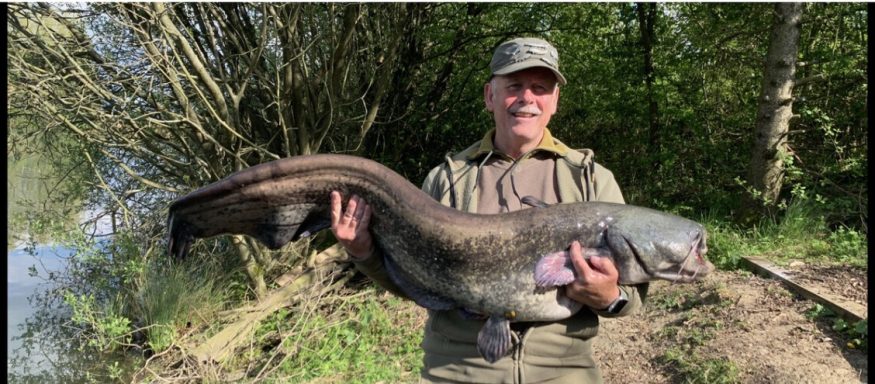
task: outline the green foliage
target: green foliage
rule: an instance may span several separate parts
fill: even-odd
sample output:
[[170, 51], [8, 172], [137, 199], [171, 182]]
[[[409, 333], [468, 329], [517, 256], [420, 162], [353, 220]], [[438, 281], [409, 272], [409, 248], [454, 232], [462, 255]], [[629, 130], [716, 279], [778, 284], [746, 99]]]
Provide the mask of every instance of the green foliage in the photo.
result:
[[148, 343], [153, 351], [160, 352], [174, 343], [177, 331], [196, 324], [202, 326], [215, 316], [216, 312], [222, 309], [226, 303], [222, 272], [215, 267], [208, 264], [183, 263], [177, 264], [164, 264], [152, 263], [144, 274], [142, 286], [138, 286], [136, 291], [131, 292], [133, 303], [131, 310], [136, 317], [143, 320], [147, 333]]
[[683, 348], [678, 347], [668, 349], [662, 356], [663, 361], [672, 365], [676, 371], [678, 378], [678, 382], [693, 384], [709, 384], [713, 383], [722, 384], [727, 384], [740, 383], [740, 370], [729, 358], [721, 358], [705, 359]]
[[686, 292], [678, 290], [674, 291], [669, 291], [663, 295], [653, 296], [648, 299], [648, 305], [652, 306], [659, 309], [669, 311], [684, 310], [691, 308], [699, 303], [694, 292]]
[[130, 337], [130, 326], [131, 322], [128, 318], [112, 313], [112, 309], [106, 310], [100, 308], [93, 295], [84, 295], [78, 296], [69, 292], [64, 295], [64, 300], [72, 310], [71, 320], [77, 325], [84, 326], [89, 330], [87, 338], [87, 346], [95, 348], [101, 352], [114, 350], [128, 344]]
[[117, 351], [122, 347], [133, 346], [133, 333], [143, 333], [146, 341], [138, 347], [147, 347], [156, 352], [161, 352], [176, 342], [180, 329], [192, 326], [208, 326], [217, 311], [225, 308], [227, 292], [222, 284], [229, 279], [216, 261], [192, 259], [181, 263], [168, 263], [166, 259], [152, 260], [149, 250], [145, 254], [138, 244], [142, 241], [133, 234], [125, 232], [116, 233], [112, 242], [95, 242], [80, 231], [68, 233], [58, 242], [75, 250], [64, 273], [49, 277], [63, 294], [64, 304], [70, 309], [72, 322], [78, 329], [80, 349], [99, 352]]
[[[284, 382], [308, 382], [317, 378], [327, 378], [341, 382], [367, 383], [380, 382], [404, 382], [417, 375], [421, 364], [422, 352], [419, 346], [421, 339], [421, 311], [410, 302], [395, 297], [377, 296], [375, 290], [370, 289], [363, 293], [342, 299], [329, 310], [314, 310], [326, 304], [310, 303], [294, 312], [285, 310], [278, 311], [263, 322], [256, 331], [256, 340], [273, 345], [272, 340], [281, 339], [276, 349], [288, 354], [271, 377], [280, 378]], [[252, 364], [249, 360], [271, 360], [257, 348], [237, 364]]]
[[741, 257], [745, 256], [766, 255], [770, 258], [779, 261], [783, 259], [806, 259], [863, 266], [867, 265], [868, 244], [865, 236], [853, 228], [841, 227], [831, 231], [824, 219], [822, 204], [814, 200], [798, 199], [788, 204], [784, 216], [777, 220], [765, 219], [753, 228], [744, 228], [713, 216], [701, 218], [709, 233], [708, 243], [709, 247], [708, 259], [722, 269], [736, 269], [741, 267]]
[[831, 329], [839, 333], [846, 341], [845, 345], [851, 349], [860, 349], [868, 352], [868, 319], [864, 319], [852, 324], [836, 315], [832, 310], [818, 303], [809, 308], [805, 313], [806, 317], [813, 320], [821, 320], [831, 324]]
[[822, 317], [831, 317], [836, 315], [829, 309], [821, 304], [815, 304], [813, 307], [809, 308], [809, 310], [805, 312], [805, 316], [810, 319], [814, 319]]
[[383, 306], [369, 301], [356, 303], [348, 309], [349, 321], [329, 322], [324, 318], [317, 316], [306, 325], [307, 328], [318, 329], [323, 336], [304, 340], [296, 339], [287, 339], [284, 343], [295, 342], [294, 346], [301, 351], [294, 361], [290, 360], [282, 369], [297, 379], [307, 380], [319, 377], [340, 375], [344, 381], [366, 383], [380, 381], [398, 381], [403, 373], [416, 372], [417, 366], [421, 360], [421, 352], [419, 348], [419, 330], [412, 327], [399, 327], [391, 316], [394, 308], [401, 308], [399, 299], [392, 299]]
[[657, 360], [666, 364], [675, 382], [692, 383], [739, 383], [741, 371], [728, 357], [718, 358], [708, 358], [701, 356], [700, 350], [724, 328], [724, 321], [713, 318], [710, 314], [731, 310], [732, 301], [721, 298], [719, 286], [709, 290], [709, 294], [702, 294], [700, 289], [685, 289], [669, 290], [648, 298], [648, 304], [662, 310], [677, 311], [683, 315], [677, 323], [673, 323], [662, 328], [657, 334], [658, 340], [669, 346]]
[[843, 262], [859, 265], [867, 265], [866, 260], [867, 260], [868, 246], [866, 236], [854, 229], [840, 226], [837, 230], [830, 233], [826, 241], [829, 248], [828, 252], [832, 259]]

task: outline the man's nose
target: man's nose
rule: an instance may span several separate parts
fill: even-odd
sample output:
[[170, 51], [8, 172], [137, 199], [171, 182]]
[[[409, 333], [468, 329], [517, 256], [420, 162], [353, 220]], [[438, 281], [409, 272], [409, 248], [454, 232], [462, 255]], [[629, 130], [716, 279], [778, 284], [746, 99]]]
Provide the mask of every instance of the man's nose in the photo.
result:
[[522, 89], [520, 99], [527, 104], [534, 102], [535, 98], [535, 95], [531, 88], [527, 87], [526, 87]]

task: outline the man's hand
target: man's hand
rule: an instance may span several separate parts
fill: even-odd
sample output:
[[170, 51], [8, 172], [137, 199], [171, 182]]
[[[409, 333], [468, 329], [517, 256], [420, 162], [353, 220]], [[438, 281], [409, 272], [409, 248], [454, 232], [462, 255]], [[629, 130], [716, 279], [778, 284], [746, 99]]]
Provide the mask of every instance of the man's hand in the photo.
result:
[[574, 240], [570, 248], [570, 256], [577, 273], [577, 279], [566, 287], [566, 294], [570, 298], [596, 310], [602, 310], [608, 307], [620, 294], [618, 283], [618, 271], [610, 258], [593, 256], [588, 261], [584, 258], [580, 243]]
[[351, 257], [356, 260], [364, 260], [371, 256], [373, 252], [373, 240], [368, 228], [369, 223], [371, 216], [371, 208], [364, 200], [356, 195], [351, 196], [348, 203], [345, 211], [342, 210], [342, 195], [337, 191], [332, 191], [330, 196], [331, 198], [331, 230], [338, 241], [346, 250]]

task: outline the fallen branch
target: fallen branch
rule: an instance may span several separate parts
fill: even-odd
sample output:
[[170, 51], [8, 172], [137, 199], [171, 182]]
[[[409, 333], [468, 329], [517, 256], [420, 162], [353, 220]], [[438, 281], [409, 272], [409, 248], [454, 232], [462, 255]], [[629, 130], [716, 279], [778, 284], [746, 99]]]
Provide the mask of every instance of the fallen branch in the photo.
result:
[[[263, 299], [247, 308], [240, 309], [241, 317], [205, 342], [191, 349], [190, 354], [197, 362], [203, 364], [224, 363], [239, 346], [248, 342], [254, 330], [260, 322], [278, 310], [289, 305], [294, 297], [313, 287], [321, 287], [324, 279], [342, 270], [342, 264], [335, 262], [340, 254], [335, 247], [331, 247], [313, 257], [314, 264], [313, 268], [301, 274], [290, 283], [270, 293]], [[330, 289], [337, 288], [339, 284], [331, 284]]]

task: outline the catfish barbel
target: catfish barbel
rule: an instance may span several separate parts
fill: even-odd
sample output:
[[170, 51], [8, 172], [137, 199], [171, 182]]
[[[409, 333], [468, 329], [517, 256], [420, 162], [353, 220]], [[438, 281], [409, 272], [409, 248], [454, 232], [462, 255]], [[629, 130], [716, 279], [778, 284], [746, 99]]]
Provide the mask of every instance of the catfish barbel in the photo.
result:
[[223, 234], [248, 234], [273, 249], [330, 227], [330, 191], [340, 191], [346, 200], [356, 193], [372, 207], [370, 230], [391, 278], [417, 305], [434, 310], [458, 309], [488, 318], [478, 337], [478, 350], [484, 358], [492, 363], [508, 353], [512, 345], [509, 326], [511, 321], [554, 321], [570, 317], [582, 308], [581, 304], [567, 297], [564, 289], [555, 289], [572, 282], [576, 275], [567, 249], [574, 240], [579, 241], [587, 257], [594, 255], [610, 257], [618, 269], [620, 285], [638, 284], [658, 279], [680, 282], [699, 280], [714, 269], [703, 257], [707, 251], [705, 230], [701, 224], [678, 216], [638, 206], [598, 202], [559, 204], [500, 214], [472, 214], [444, 206], [392, 170], [372, 160], [348, 155], [320, 154], [281, 159], [246, 169], [173, 201], [169, 210], [169, 252], [176, 257], [185, 257], [193, 240]]

